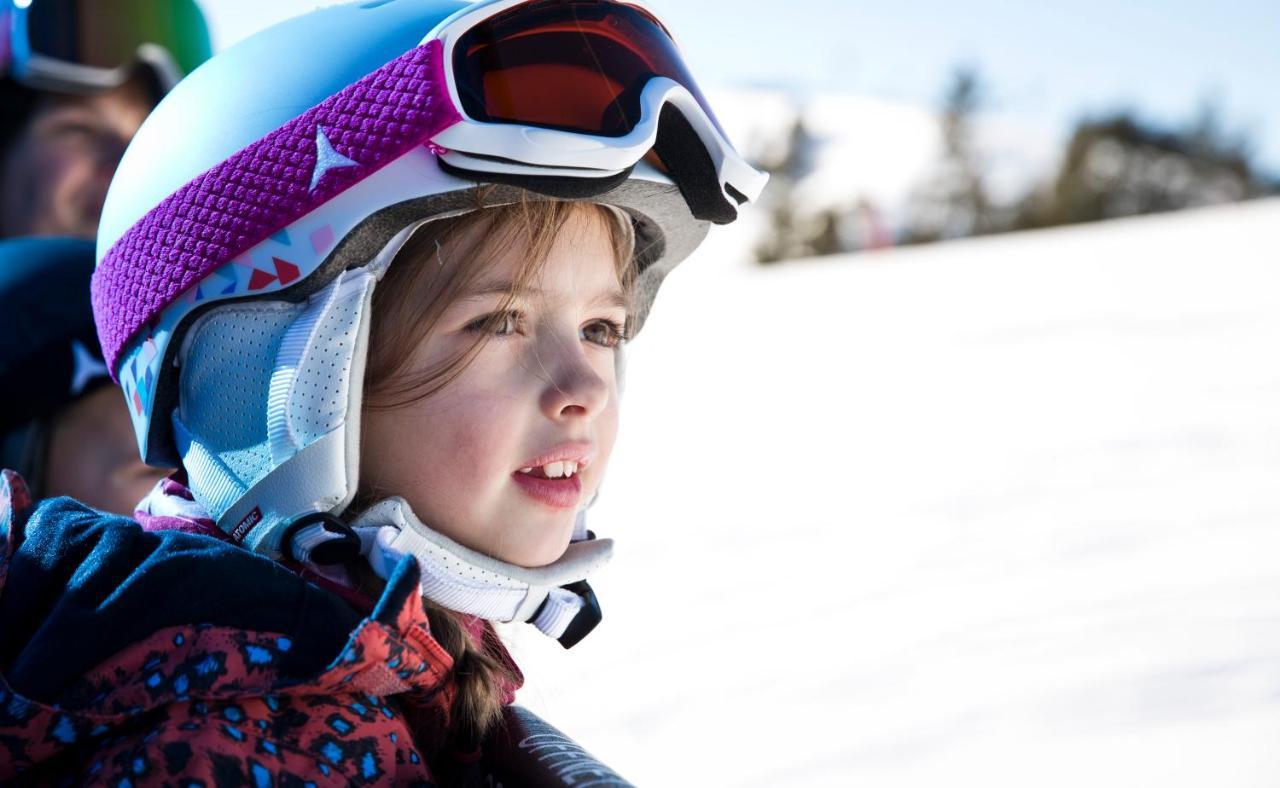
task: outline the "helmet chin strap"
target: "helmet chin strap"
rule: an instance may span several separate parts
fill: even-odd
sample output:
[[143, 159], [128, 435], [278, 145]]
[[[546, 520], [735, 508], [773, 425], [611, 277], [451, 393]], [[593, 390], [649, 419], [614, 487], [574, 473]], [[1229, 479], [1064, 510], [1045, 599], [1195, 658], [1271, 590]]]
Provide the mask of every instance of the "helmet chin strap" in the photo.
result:
[[585, 529], [584, 512], [579, 513], [574, 540], [559, 559], [543, 567], [528, 568], [506, 563], [465, 547], [422, 523], [403, 498], [391, 497], [373, 505], [352, 523], [371, 568], [381, 577], [387, 578], [403, 555], [414, 554], [420, 565], [422, 595], [444, 608], [502, 622], [527, 621], [568, 649], [579, 641], [597, 625], [603, 616], [585, 577], [610, 560], [613, 544], [612, 539], [597, 539]]

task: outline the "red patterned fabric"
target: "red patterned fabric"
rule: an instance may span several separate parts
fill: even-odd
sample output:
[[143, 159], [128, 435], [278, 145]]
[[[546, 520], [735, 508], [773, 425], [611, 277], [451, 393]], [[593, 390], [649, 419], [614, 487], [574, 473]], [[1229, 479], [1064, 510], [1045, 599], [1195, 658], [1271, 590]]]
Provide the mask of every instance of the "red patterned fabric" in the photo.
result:
[[[414, 738], [429, 741], [446, 727], [453, 686], [446, 680], [452, 661], [427, 631], [419, 596], [409, 595], [394, 627], [365, 619], [337, 664], [316, 678], [301, 684], [282, 685], [272, 664], [291, 643], [279, 634], [199, 626], [166, 629], [128, 648], [86, 675], [58, 709], [17, 697], [5, 687], [0, 692], [13, 718], [0, 727], [0, 737], [21, 743], [17, 758], [12, 747], [0, 759], [0, 782], [23, 775], [39, 784], [58, 782], [148, 785], [198, 780], [206, 784], [336, 785], [431, 783], [431, 774]], [[95, 741], [92, 751], [77, 750], [76, 743]], [[417, 730], [410, 732], [404, 714], [411, 714]]]
[[[287, 634], [197, 623], [163, 628], [135, 641], [82, 675], [51, 704], [23, 697], [0, 674], [0, 784], [217, 785], [333, 786], [346, 785], [433, 785], [433, 776], [423, 749], [443, 742], [455, 691], [451, 659], [431, 634], [420, 593], [417, 567], [409, 560], [394, 573], [376, 606], [351, 632], [345, 646], [319, 674], [302, 679], [285, 676], [281, 663], [295, 646]], [[31, 503], [20, 478], [6, 471], [0, 478], [0, 530], [4, 531], [5, 552], [0, 558], [0, 599], [4, 599], [8, 566], [22, 539], [21, 514]], [[473, 630], [509, 661], [491, 626], [477, 620]]]

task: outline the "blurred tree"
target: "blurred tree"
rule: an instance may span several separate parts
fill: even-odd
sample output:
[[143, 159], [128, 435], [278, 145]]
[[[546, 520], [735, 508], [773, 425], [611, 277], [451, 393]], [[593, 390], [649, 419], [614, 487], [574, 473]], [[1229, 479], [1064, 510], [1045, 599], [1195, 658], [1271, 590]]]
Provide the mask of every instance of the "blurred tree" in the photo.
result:
[[1081, 121], [1072, 134], [1055, 179], [1024, 199], [1015, 223], [1015, 229], [1068, 224], [1232, 202], [1280, 192], [1280, 182], [1256, 170], [1247, 137], [1223, 131], [1216, 104], [1206, 102], [1196, 118], [1182, 128], [1167, 129], [1144, 121], [1129, 111]]
[[793, 258], [838, 251], [833, 249], [817, 250], [822, 244], [819, 236], [823, 235], [820, 221], [815, 223], [815, 217], [804, 215], [796, 204], [796, 189], [799, 182], [814, 170], [818, 142], [805, 125], [802, 108], [797, 108], [795, 118], [786, 137], [785, 144], [773, 151], [770, 158], [756, 163], [771, 174], [770, 183], [763, 196], [763, 207], [769, 219], [769, 228], [754, 249], [756, 258], [760, 263], [771, 263]]
[[903, 240], [907, 243], [922, 243], [981, 234], [997, 231], [991, 204], [983, 179], [983, 166], [975, 141], [974, 120], [984, 101], [984, 90], [977, 68], [968, 65], [955, 68], [945, 95], [941, 120], [942, 158], [932, 178], [913, 194]]
[[864, 237], [876, 230], [875, 245], [885, 245], [878, 215], [866, 199], [849, 199], [830, 204], [805, 204], [800, 183], [814, 171], [823, 141], [811, 133], [804, 121], [802, 109], [798, 109], [784, 144], [771, 152], [765, 160], [756, 162], [757, 166], [770, 172], [771, 178], [763, 197], [762, 205], [768, 217], [769, 226], [754, 248], [757, 261], [766, 264], [797, 258], [835, 254], [863, 249]]
[[891, 226], [865, 195], [850, 193], [842, 199], [819, 195], [811, 187], [822, 146], [830, 141], [816, 136], [805, 123], [804, 104], [797, 105], [788, 130], [758, 156], [755, 164], [773, 176], [760, 202], [768, 225], [753, 250], [760, 263], [884, 247], [893, 243], [921, 243], [1023, 229], [1075, 223], [1231, 202], [1280, 192], [1280, 178], [1258, 169], [1247, 135], [1225, 131], [1216, 102], [1206, 100], [1191, 122], [1171, 127], [1148, 122], [1130, 110], [1084, 119], [1075, 126], [1055, 172], [1021, 196], [995, 197], [986, 180], [987, 163], [978, 140], [979, 113], [991, 108], [987, 90], [977, 68], [959, 65], [950, 75], [939, 120], [941, 150], [935, 170], [910, 196], [901, 226]]

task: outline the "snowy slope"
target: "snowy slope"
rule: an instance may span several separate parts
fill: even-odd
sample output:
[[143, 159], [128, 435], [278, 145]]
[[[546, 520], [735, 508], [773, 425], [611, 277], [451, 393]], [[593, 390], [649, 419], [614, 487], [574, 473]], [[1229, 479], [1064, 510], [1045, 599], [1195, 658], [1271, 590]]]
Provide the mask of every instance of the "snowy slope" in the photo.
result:
[[631, 348], [622, 434], [592, 527], [619, 540], [618, 557], [594, 584], [607, 611], [603, 627], [569, 653], [531, 631], [517, 630], [516, 649], [530, 679], [520, 697], [640, 785], [1101, 786], [1273, 786], [1280, 783], [1280, 524], [1280, 202], [1271, 202], [761, 268], [728, 257], [742, 242], [728, 230], [672, 276], [644, 334]]

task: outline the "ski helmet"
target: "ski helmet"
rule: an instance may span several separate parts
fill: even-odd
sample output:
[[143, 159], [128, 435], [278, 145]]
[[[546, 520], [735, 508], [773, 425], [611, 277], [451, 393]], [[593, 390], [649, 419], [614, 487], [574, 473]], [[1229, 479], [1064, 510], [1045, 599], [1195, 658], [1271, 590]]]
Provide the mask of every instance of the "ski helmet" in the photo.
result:
[[758, 196], [766, 177], [748, 165], [730, 145], [662, 23], [640, 3], [617, 0], [378, 0], [324, 8], [265, 30], [216, 56], [180, 83], [149, 117], [126, 152], [110, 190], [101, 224], [92, 299], [105, 357], [127, 398], [144, 460], [152, 464], [182, 464], [196, 499], [231, 538], [260, 553], [324, 561], [316, 547], [351, 541], [336, 520], [357, 493], [361, 397], [371, 295], [383, 271], [412, 231], [426, 221], [476, 210], [475, 186], [485, 183], [488, 206], [531, 199], [589, 200], [625, 211], [637, 233], [637, 330], [664, 276], [700, 243], [710, 224], [733, 221], [738, 206]]

